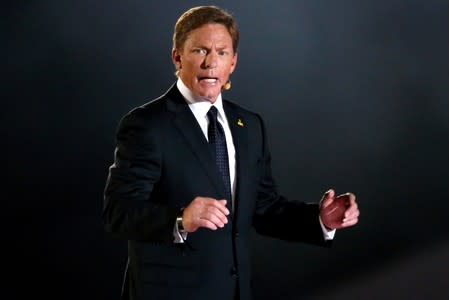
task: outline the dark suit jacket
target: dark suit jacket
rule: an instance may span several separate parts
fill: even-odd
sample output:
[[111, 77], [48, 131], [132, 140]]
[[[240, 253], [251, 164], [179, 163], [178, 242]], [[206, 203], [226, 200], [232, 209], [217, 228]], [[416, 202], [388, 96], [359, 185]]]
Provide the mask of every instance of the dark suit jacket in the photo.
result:
[[271, 172], [269, 150], [263, 122], [259, 115], [246, 110], [231, 102], [224, 100], [223, 104], [233, 137], [236, 150], [237, 178], [234, 213], [225, 227], [214, 231], [202, 229], [188, 235], [188, 244], [174, 244], [173, 231], [177, 214], [182, 207], [186, 207], [196, 196], [206, 196], [220, 199], [224, 198], [225, 190], [206, 139], [188, 105], [174, 84], [162, 97], [131, 111], [121, 120], [118, 130], [114, 164], [110, 168], [105, 190], [103, 219], [105, 230], [128, 241], [128, 263], [126, 271], [122, 299], [137, 299], [232, 300], [238, 282], [241, 299], [250, 299], [250, 234], [252, 228], [262, 234], [283, 239], [325, 245], [318, 219], [318, 205], [289, 201], [278, 194]]

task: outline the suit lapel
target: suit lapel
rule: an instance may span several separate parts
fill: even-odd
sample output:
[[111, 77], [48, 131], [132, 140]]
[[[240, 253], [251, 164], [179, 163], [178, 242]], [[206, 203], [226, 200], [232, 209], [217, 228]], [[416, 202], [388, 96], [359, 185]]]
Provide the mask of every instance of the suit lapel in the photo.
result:
[[209, 149], [209, 145], [199, 125], [185, 100], [175, 85], [167, 92], [168, 100], [167, 105], [169, 110], [175, 113], [174, 124], [184, 138], [186, 143], [188, 144], [192, 152], [196, 157], [202, 167], [206, 172], [213, 185], [220, 196], [224, 198], [225, 188], [214, 159]]
[[245, 127], [245, 120], [227, 101], [223, 101], [224, 108], [225, 112], [232, 135], [236, 153], [236, 175], [237, 181], [235, 190], [234, 213], [237, 214], [239, 204], [239, 200], [242, 195], [243, 188], [246, 184], [246, 178], [243, 173], [244, 167], [243, 168], [244, 163], [248, 161], [247, 129]]

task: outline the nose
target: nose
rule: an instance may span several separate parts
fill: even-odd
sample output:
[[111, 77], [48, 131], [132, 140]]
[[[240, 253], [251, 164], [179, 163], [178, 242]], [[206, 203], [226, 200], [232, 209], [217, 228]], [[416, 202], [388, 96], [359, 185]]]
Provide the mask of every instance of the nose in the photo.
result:
[[211, 51], [206, 55], [204, 63], [205, 68], [209, 69], [214, 68], [217, 66], [217, 59], [218, 57], [216, 52], [215, 51]]

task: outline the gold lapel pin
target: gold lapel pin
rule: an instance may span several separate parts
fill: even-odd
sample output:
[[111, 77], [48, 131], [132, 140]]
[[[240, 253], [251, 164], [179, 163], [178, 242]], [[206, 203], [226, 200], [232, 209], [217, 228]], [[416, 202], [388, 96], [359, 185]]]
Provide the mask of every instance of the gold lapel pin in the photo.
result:
[[237, 125], [241, 127], [244, 127], [244, 125], [243, 121], [239, 118], [237, 121]]

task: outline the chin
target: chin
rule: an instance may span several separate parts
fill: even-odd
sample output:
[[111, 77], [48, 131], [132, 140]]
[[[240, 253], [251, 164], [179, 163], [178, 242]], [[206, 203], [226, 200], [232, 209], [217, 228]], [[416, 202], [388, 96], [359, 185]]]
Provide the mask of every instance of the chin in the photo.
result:
[[209, 100], [213, 100], [214, 102], [220, 93], [220, 91], [216, 92], [218, 91], [210, 91], [206, 92], [200, 93], [200, 97], [207, 98]]

